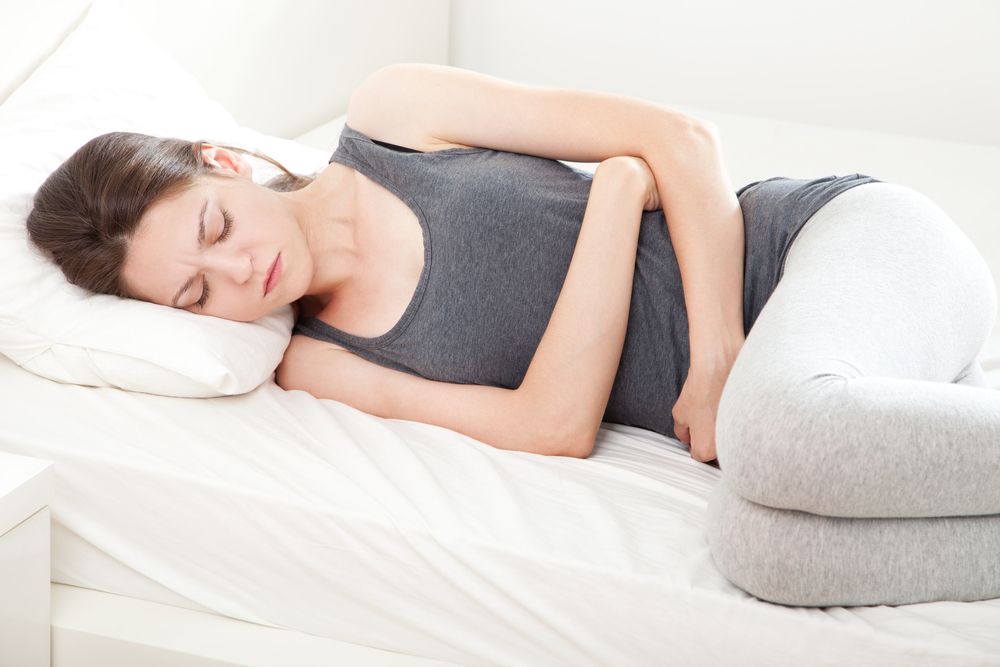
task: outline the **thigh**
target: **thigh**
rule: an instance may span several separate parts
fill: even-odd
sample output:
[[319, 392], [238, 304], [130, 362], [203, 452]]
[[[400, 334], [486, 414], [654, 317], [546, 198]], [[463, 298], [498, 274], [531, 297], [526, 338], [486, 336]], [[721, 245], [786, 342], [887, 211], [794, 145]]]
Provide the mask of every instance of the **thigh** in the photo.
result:
[[748, 335], [744, 350], [749, 361], [765, 362], [773, 370], [789, 365], [808, 368], [808, 374], [829, 373], [850, 377], [875, 376], [953, 382], [976, 357], [991, 330], [997, 314], [997, 300], [993, 279], [985, 260], [958, 226], [929, 198], [907, 187], [886, 183], [870, 183], [848, 190], [826, 204], [808, 221], [788, 251], [784, 275]]
[[[873, 457], [887, 459], [886, 470], [896, 470], [895, 463], [935, 445], [932, 436], [952, 422], [931, 424], [934, 393], [892, 382], [867, 382], [879, 378], [928, 384], [982, 381], [973, 364], [992, 328], [996, 313], [996, 293], [988, 266], [971, 242], [937, 206], [914, 190], [876, 182], [851, 189], [830, 201], [809, 220], [788, 251], [784, 275], [748, 334], [723, 388], [716, 416], [716, 449], [720, 468], [741, 495], [761, 503], [766, 498], [804, 498], [834, 506], [857, 495], [857, 503], [879, 504], [880, 481], [872, 481], [869, 498], [848, 487], [865, 470], [878, 477]], [[975, 411], [977, 441], [992, 438], [994, 403], [966, 394], [951, 397], [939, 412], [952, 420]], [[925, 468], [937, 462], [929, 458], [895, 472], [901, 478], [913, 467], [915, 479], [899, 479], [898, 488], [910, 493]], [[842, 483], [831, 489], [824, 488], [839, 469]], [[979, 450], [967, 446], [968, 457]], [[795, 503], [777, 506], [806, 508]]]

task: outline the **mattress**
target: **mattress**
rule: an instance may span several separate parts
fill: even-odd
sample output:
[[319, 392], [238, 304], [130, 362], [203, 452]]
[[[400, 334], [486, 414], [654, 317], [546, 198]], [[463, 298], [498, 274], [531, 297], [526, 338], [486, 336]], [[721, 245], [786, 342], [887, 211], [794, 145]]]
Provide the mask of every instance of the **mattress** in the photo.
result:
[[[374, 417], [341, 403], [279, 388], [271, 381], [246, 395], [206, 399], [186, 399], [57, 383], [28, 373], [0, 355], [0, 381], [5, 399], [0, 450], [55, 461], [55, 494], [52, 504], [52, 581], [160, 602], [393, 651], [472, 665], [659, 665], [668, 664], [815, 665], [1000, 665], [1000, 599], [968, 603], [944, 601], [904, 606], [797, 608], [760, 601], [730, 584], [714, 566], [705, 536], [706, 505], [723, 472], [692, 459], [684, 444], [650, 431], [605, 423], [589, 460], [496, 449], [440, 426]], [[983, 351], [983, 362], [999, 389], [1000, 341], [994, 337]]]

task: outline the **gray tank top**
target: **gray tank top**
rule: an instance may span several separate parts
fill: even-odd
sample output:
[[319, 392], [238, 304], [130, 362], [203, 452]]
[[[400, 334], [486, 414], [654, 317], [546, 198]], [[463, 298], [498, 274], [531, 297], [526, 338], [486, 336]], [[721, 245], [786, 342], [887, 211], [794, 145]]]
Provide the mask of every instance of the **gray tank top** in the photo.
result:
[[[590, 191], [592, 175], [551, 159], [483, 148], [456, 148], [425, 153], [376, 141], [346, 125], [330, 161], [348, 165], [394, 194], [412, 209], [423, 230], [424, 266], [412, 298], [398, 323], [380, 337], [357, 337], [311, 317], [300, 317], [292, 332], [341, 345], [364, 359], [393, 369], [437, 381], [516, 388], [520, 384], [546, 328], [571, 262]], [[689, 362], [688, 325], [680, 274], [662, 209], [642, 215], [627, 330], [620, 363], [602, 421], [641, 427], [675, 438], [671, 411], [686, 378]], [[749, 184], [737, 191], [745, 223], [744, 331], [748, 332], [781, 277], [787, 248], [808, 218], [834, 196], [852, 187], [877, 180], [860, 174], [807, 180], [778, 177]]]

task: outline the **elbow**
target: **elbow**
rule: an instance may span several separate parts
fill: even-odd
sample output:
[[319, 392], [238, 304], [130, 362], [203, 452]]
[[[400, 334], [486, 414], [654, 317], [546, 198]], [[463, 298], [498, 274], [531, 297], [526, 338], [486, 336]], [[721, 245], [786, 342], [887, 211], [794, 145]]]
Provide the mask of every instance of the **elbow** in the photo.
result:
[[662, 161], [666, 161], [674, 167], [687, 166], [703, 169], [704, 163], [703, 157], [706, 153], [717, 155], [721, 145], [718, 127], [712, 122], [690, 116], [683, 116], [682, 129], [672, 131], [664, 141], [658, 141], [647, 144], [647, 149], [642, 156], [651, 167]]
[[558, 440], [560, 444], [557, 455], [579, 458], [588, 458], [592, 453], [596, 439], [596, 433], [594, 429], [575, 430], [571, 435], [565, 436]]
[[702, 118], [698, 118], [697, 123], [698, 127], [706, 131], [713, 136], [718, 135], [719, 131], [718, 125], [711, 121]]
[[529, 435], [535, 444], [532, 451], [552, 456], [568, 456], [578, 458], [587, 458], [592, 452], [600, 420], [589, 419], [587, 424], [582, 422], [580, 415], [580, 406], [576, 404], [569, 405], [566, 400], [554, 401], [549, 394], [541, 395], [535, 390], [517, 389], [518, 395], [522, 397], [522, 409], [514, 412], [517, 416], [513, 428]]
[[708, 120], [692, 118], [691, 123], [692, 134], [700, 140], [710, 142], [717, 142], [719, 139], [719, 130], [716, 124]]

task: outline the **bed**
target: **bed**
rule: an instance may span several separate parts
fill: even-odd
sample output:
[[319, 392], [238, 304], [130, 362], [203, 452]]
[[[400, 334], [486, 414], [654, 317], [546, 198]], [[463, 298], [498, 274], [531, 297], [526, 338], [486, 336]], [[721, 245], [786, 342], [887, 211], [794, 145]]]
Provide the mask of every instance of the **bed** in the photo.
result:
[[[0, 383], [5, 397], [0, 451], [54, 461], [54, 497], [51, 504], [51, 665], [532, 665], [1000, 665], [1000, 600], [861, 607], [788, 607], [759, 600], [730, 584], [714, 566], [705, 537], [705, 510], [723, 472], [695, 460], [679, 441], [635, 427], [604, 423], [590, 458], [549, 457], [495, 448], [439, 426], [371, 416], [342, 403], [280, 388], [270, 380], [240, 395], [189, 398], [59, 382], [27, 371], [0, 354]], [[292, 120], [255, 108], [260, 126], [313, 146], [335, 146], [347, 93], [365, 70], [395, 60], [447, 61], [447, 2], [435, 2], [403, 31], [383, 33], [347, 70], [324, 103]], [[80, 3], [31, 24], [55, 45], [89, 3]], [[992, 336], [980, 355], [993, 387], [1000, 390], [1000, 338]], [[352, 12], [405, 10], [402, 0], [367, 10], [348, 2]], [[251, 30], [262, 26], [248, 20], [231, 28]], [[179, 3], [176, 12], [194, 12], [195, 3]], [[309, 8], [343, 19], [343, 10]]]

